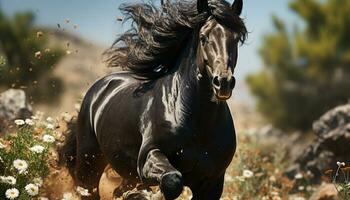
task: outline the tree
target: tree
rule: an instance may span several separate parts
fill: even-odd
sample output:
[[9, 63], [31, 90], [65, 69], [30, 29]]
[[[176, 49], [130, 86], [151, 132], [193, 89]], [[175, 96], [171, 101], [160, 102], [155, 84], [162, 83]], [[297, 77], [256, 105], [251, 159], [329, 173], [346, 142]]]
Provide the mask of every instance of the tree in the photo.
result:
[[44, 101], [57, 96], [62, 88], [60, 80], [52, 76], [50, 72], [62, 56], [64, 52], [59, 49], [52, 48], [48, 49], [48, 39], [46, 35], [33, 26], [34, 16], [32, 13], [18, 13], [11, 19], [7, 18], [0, 10], [0, 86], [18, 88], [24, 88], [33, 100]]
[[265, 35], [263, 44], [259, 52], [264, 63], [264, 67], [262, 71], [247, 78], [248, 84], [253, 94], [257, 99], [258, 110], [274, 125], [283, 129], [296, 129], [307, 130], [311, 128], [311, 124], [315, 120], [323, 113], [330, 108], [347, 101], [350, 97], [350, 5], [350, 1], [346, 0], [327, 0], [323, 1], [315, 0], [295, 0], [290, 3], [291, 10], [297, 14], [301, 19], [304, 22], [302, 28], [296, 27], [292, 30], [288, 30], [285, 23], [277, 17], [273, 16], [273, 22], [275, 29], [273, 33]]

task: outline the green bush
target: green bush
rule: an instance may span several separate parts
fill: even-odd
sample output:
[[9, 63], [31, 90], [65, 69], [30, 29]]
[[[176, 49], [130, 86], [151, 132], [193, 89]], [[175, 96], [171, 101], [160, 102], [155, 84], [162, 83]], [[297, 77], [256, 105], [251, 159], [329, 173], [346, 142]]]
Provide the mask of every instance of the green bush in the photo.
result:
[[18, 124], [18, 129], [14, 134], [10, 134], [0, 140], [0, 199], [11, 199], [28, 200], [38, 196], [41, 190], [43, 180], [49, 173], [49, 164], [50, 152], [55, 146], [55, 139], [53, 136], [53, 124], [41, 123], [38, 120], [28, 119], [26, 120], [18, 120], [14, 121]]
[[350, 41], [348, 38], [350, 34], [350, 1], [344, 0], [328, 0], [324, 1], [308, 0], [295, 0], [290, 2], [290, 7], [300, 18], [304, 22], [302, 28], [295, 26], [291, 31], [278, 17], [272, 17], [276, 31], [265, 36], [260, 52], [261, 57], [264, 62], [264, 67], [262, 71], [254, 75], [248, 76], [247, 81], [253, 94], [257, 99], [258, 110], [273, 124], [278, 127], [286, 130], [290, 129], [294, 130], [296, 129], [307, 130], [311, 128], [311, 124], [315, 120], [323, 113], [329, 109], [339, 104], [346, 102], [350, 97]]
[[[50, 74], [55, 65], [63, 55], [63, 51], [58, 48], [49, 48], [48, 43], [48, 35], [45, 31], [34, 27], [34, 15], [31, 13], [20, 13], [11, 18], [4, 16], [0, 9], [0, 86], [19, 88], [25, 89], [29, 96], [35, 100], [40, 101], [49, 100], [46, 98], [56, 98], [59, 91], [63, 89], [60, 80], [58, 80]], [[55, 88], [52, 90], [53, 84]]]

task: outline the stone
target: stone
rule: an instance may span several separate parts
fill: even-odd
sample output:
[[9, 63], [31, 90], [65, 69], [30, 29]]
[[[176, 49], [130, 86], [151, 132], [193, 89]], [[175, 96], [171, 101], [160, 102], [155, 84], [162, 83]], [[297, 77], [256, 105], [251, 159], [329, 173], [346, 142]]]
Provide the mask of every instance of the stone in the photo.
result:
[[286, 170], [285, 174], [292, 179], [298, 172], [311, 172], [312, 176], [310, 180], [314, 183], [319, 183], [325, 171], [331, 169], [336, 170], [337, 166], [336, 162], [339, 161], [347, 163], [350, 163], [350, 150], [349, 146], [350, 142], [350, 103], [337, 107], [329, 111], [313, 124], [313, 130], [317, 138], [305, 149], [299, 155], [292, 166]]
[[27, 100], [25, 92], [23, 90], [15, 89], [10, 89], [0, 94], [0, 133], [2, 133], [5, 127], [12, 121], [16, 119], [23, 119], [30, 118], [32, 115], [32, 109]]
[[310, 198], [310, 200], [338, 200], [338, 193], [334, 185], [332, 184], [323, 184], [316, 190]]

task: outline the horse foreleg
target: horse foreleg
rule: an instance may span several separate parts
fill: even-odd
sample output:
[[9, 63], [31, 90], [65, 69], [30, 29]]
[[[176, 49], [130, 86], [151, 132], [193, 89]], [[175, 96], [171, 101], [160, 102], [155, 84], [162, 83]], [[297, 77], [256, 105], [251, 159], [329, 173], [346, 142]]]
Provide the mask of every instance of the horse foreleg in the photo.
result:
[[163, 194], [166, 200], [171, 200], [176, 198], [182, 193], [183, 187], [182, 174], [171, 165], [167, 157], [158, 149], [153, 149], [147, 153], [147, 157], [143, 166], [140, 166], [139, 171], [141, 177], [144, 182], [156, 182], [158, 183]]
[[204, 181], [203, 181], [200, 186], [195, 188], [191, 188], [193, 195], [192, 199], [190, 200], [219, 200], [222, 194], [223, 190], [224, 180], [224, 176], [222, 176], [217, 179], [218, 180]]

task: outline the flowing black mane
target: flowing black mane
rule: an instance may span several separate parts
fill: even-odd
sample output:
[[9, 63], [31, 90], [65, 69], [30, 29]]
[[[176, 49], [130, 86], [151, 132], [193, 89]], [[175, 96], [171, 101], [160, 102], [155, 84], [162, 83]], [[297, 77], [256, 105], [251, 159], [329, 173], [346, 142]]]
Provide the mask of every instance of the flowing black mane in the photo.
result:
[[198, 14], [196, 2], [192, 1], [165, 0], [164, 4], [159, 8], [150, 3], [128, 4], [123, 4], [120, 9], [127, 19], [132, 21], [132, 28], [128, 31], [119, 36], [110, 49], [105, 52], [107, 64], [111, 67], [121, 67], [126, 70], [145, 78], [156, 77], [171, 68], [174, 64], [185, 41], [190, 38], [193, 31], [198, 29], [210, 16], [214, 17], [217, 21], [236, 32], [239, 36], [241, 42], [245, 41], [247, 34], [247, 30], [242, 19], [233, 12], [229, 3], [223, 0], [211, 0], [208, 11]]

